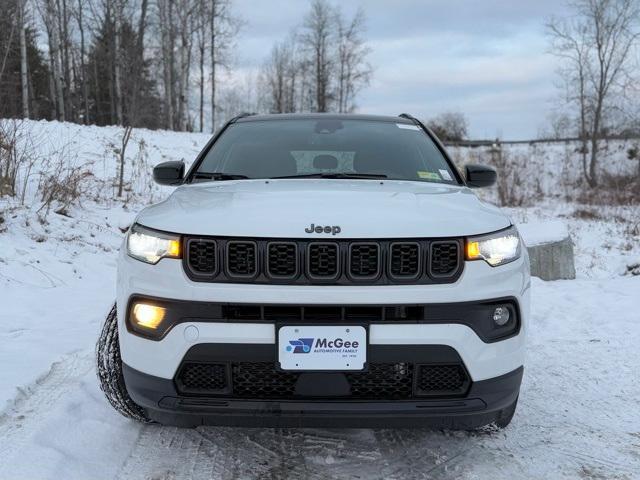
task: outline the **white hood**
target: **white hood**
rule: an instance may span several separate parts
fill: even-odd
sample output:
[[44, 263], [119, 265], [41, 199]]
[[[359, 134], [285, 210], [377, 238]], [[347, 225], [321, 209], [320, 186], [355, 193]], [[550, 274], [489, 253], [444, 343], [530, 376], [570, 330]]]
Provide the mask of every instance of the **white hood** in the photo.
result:
[[333, 238], [380, 238], [451, 237], [482, 234], [508, 227], [511, 221], [496, 206], [481, 202], [469, 188], [441, 184], [398, 181], [297, 179], [293, 180], [249, 180], [209, 182], [181, 186], [165, 201], [147, 208], [140, 213], [137, 222], [150, 228], [182, 234], [247, 237], [296, 238], [331, 238], [332, 234], [305, 233], [311, 224], [323, 226], [340, 226], [340, 233]]

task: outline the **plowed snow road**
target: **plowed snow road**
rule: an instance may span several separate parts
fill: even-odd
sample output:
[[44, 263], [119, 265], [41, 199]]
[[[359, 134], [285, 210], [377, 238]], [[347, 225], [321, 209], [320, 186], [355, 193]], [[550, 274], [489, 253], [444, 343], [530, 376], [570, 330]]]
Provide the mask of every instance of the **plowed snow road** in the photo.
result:
[[[0, 479], [103, 479], [352, 478], [594, 478], [640, 479], [640, 390], [639, 369], [640, 319], [636, 309], [640, 278], [623, 278], [605, 281], [584, 280], [546, 283], [534, 279], [534, 313], [529, 354], [520, 406], [511, 427], [501, 432], [464, 433], [417, 430], [334, 430], [201, 428], [188, 430], [130, 423], [112, 411], [96, 385], [91, 344], [59, 358], [39, 380], [10, 400], [0, 419]], [[97, 332], [97, 318], [90, 330]], [[63, 315], [57, 313], [54, 318], [62, 322]]]

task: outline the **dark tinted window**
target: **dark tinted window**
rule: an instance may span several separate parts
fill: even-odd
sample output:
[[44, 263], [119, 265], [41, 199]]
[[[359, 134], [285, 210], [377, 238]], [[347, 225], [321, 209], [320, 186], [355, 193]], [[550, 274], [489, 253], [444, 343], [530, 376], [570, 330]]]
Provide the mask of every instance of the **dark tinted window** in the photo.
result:
[[229, 126], [209, 151], [197, 170], [200, 174], [216, 172], [253, 178], [267, 178], [322, 173], [350, 173], [383, 175], [390, 179], [434, 182], [457, 184], [455, 177], [444, 157], [433, 142], [423, 131], [413, 124], [360, 120], [308, 119], [240, 122]]

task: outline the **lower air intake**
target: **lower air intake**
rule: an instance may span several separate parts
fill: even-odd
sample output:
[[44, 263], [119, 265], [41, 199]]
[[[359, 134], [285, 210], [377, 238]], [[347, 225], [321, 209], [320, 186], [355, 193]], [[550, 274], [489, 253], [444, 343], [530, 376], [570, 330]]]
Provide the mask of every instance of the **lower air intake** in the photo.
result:
[[[349, 394], [338, 398], [360, 400], [407, 400], [417, 397], [444, 397], [465, 395], [470, 385], [470, 380], [464, 368], [459, 364], [437, 365], [416, 365], [404, 362], [396, 363], [370, 363], [366, 372], [335, 373], [337, 379], [346, 380], [349, 386]], [[176, 378], [176, 385], [180, 394], [191, 395], [206, 395], [248, 399], [264, 399], [297, 400], [308, 398], [296, 394], [296, 385], [301, 373], [277, 370], [274, 362], [259, 362], [209, 363], [187, 362], [180, 369]]]

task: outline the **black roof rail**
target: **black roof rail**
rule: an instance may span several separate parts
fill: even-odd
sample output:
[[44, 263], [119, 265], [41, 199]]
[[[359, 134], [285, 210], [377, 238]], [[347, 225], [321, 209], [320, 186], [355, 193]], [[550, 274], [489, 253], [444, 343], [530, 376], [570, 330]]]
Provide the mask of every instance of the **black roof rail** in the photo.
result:
[[418, 119], [410, 114], [406, 113], [401, 113], [398, 117], [407, 119], [412, 121], [423, 130], [428, 132], [428, 128]]
[[416, 118], [411, 115], [407, 113], [400, 113], [402, 114], [398, 115], [399, 117], [411, 120], [415, 122], [419, 122]]
[[229, 120], [228, 124], [234, 123], [238, 120], [245, 117], [257, 115], [256, 114], [255, 112], [242, 112]]

